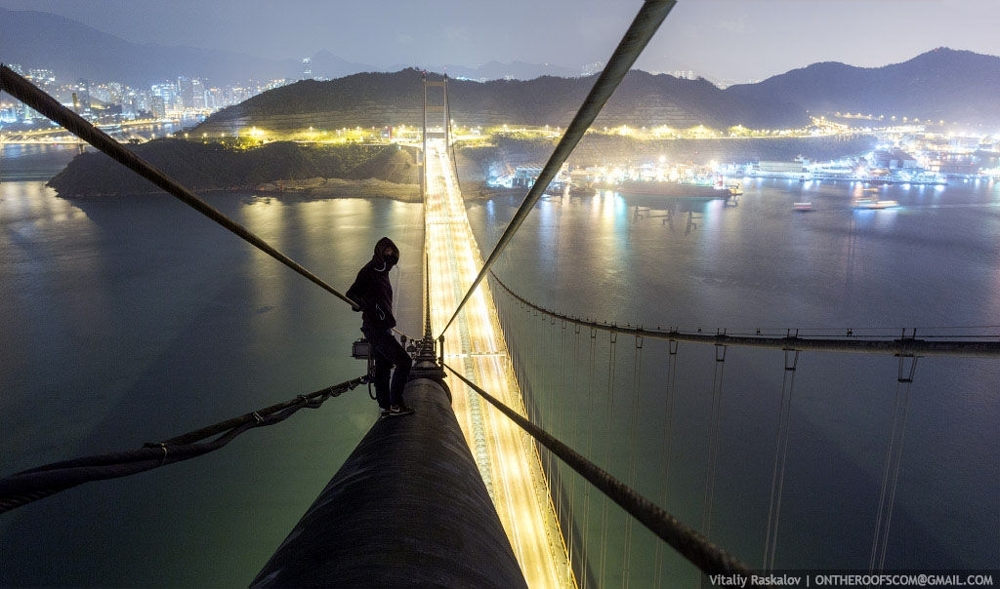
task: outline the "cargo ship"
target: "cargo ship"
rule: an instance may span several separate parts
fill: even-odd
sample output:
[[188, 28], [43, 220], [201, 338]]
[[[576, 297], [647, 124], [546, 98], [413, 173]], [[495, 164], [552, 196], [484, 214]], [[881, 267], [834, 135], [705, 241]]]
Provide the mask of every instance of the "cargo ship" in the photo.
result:
[[687, 198], [713, 199], [728, 198], [742, 193], [741, 187], [738, 182], [727, 186], [720, 180], [710, 184], [704, 183], [669, 181], [658, 181], [626, 180], [617, 185], [617, 192], [623, 195], [656, 196]]

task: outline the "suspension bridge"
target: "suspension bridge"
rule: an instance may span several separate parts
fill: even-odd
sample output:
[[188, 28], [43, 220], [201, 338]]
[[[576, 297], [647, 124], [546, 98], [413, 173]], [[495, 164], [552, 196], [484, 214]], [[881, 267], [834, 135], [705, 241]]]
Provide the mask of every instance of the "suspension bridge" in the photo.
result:
[[[655, 586], [697, 583], [700, 574], [774, 569], [787, 522], [781, 517], [789, 454], [792, 407], [800, 355], [833, 353], [890, 357], [895, 364], [895, 395], [871, 535], [866, 546], [868, 570], [879, 571], [885, 564], [906, 431], [909, 400], [919, 357], [999, 357], [1000, 339], [995, 334], [966, 331], [873, 333], [834, 329], [823, 331], [684, 332], [680, 329], [614, 325], [568, 315], [529, 301], [491, 272], [495, 263], [566, 158], [675, 2], [647, 1], [509, 225], [484, 260], [472, 232], [449, 152], [447, 101], [428, 109], [425, 87], [424, 180], [425, 248], [425, 333], [418, 339], [416, 368], [406, 393], [418, 410], [414, 419], [379, 421], [254, 582], [257, 586], [279, 586], [311, 581], [432, 582], [447, 585], [523, 583], [530, 587]], [[725, 426], [726, 374], [733, 352], [778, 354], [778, 403], [767, 462], [753, 467], [766, 473], [766, 507], [748, 521], [752, 538], [729, 551], [714, 544], [720, 511], [714, 500], [724, 483], [717, 475], [726, 458], [721, 433]], [[0, 481], [0, 502], [5, 512], [83, 482], [155, 468], [217, 449], [246, 430], [284, 420], [298, 408], [314, 406], [363, 382], [356, 379], [129, 453], [61, 463], [17, 474]], [[0, 72], [0, 87], [348, 304], [342, 293], [144, 162], [4, 67]], [[691, 447], [675, 433], [686, 410], [680, 398], [688, 383], [680, 347], [709, 351], [695, 366], [707, 388], [707, 435], [695, 467], [670, 457]], [[389, 485], [411, 497], [400, 510], [351, 493], [359, 481], [378, 487]], [[363, 553], [383, 550], [398, 556], [399, 567], [379, 572]], [[405, 468], [384, 463], [386, 443], [410, 457]], [[427, 114], [443, 116], [444, 138], [430, 138]], [[686, 477], [695, 492], [677, 493], [677, 479]], [[677, 518], [672, 507], [690, 499], [683, 510], [692, 517]], [[327, 542], [346, 535], [360, 544], [340, 541], [336, 553]]]

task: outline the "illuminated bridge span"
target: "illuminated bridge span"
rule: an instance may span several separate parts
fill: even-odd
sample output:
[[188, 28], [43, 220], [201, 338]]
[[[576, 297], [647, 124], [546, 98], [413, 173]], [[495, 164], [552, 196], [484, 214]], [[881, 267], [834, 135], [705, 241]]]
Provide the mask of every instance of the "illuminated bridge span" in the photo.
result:
[[[884, 569], [892, 533], [918, 358], [928, 356], [998, 358], [1000, 339], [996, 333], [900, 331], [894, 333], [773, 331], [707, 333], [613, 325], [569, 316], [532, 303], [491, 273], [490, 269], [674, 2], [647, 1], [511, 222], [485, 260], [479, 256], [449, 155], [447, 100], [426, 112], [443, 115], [443, 139], [424, 133], [426, 254], [425, 329], [406, 396], [418, 411], [412, 418], [379, 420], [254, 581], [257, 586], [422, 583], [449, 586], [599, 587], [604, 586], [695, 586], [702, 573], [767, 570], [797, 561], [784, 555], [812, 537], [836, 536], [848, 530], [851, 563], [876, 571]], [[0, 510], [6, 511], [81, 483], [155, 468], [217, 449], [247, 429], [281, 421], [300, 408], [313, 407], [363, 382], [356, 379], [132, 452], [49, 465], [0, 480]], [[347, 303], [342, 293], [153, 168], [5, 68], [0, 68], [0, 87]], [[814, 439], [791, 435], [799, 427], [793, 407], [805, 395], [813, 405], [852, 389], [864, 389], [876, 411], [862, 417], [885, 435], [877, 452], [820, 455], [837, 444], [822, 443], [827, 430], [823, 421], [806, 424]], [[854, 474], [850, 467], [866, 460], [875, 474], [848, 498], [837, 476]], [[847, 358], [835, 365], [799, 362], [835, 353]], [[794, 496], [785, 490], [791, 479], [809, 483]], [[827, 404], [822, 417], [845, 420]], [[833, 475], [826, 467], [846, 463]]]
[[[478, 396], [464, 387], [454, 387], [453, 407], [478, 463], [530, 587], [568, 586], [572, 577], [536, 450], [526, 435], [512, 422], [486, 406]], [[427, 186], [425, 202], [425, 237], [427, 244], [427, 280], [431, 327], [438, 333], [471, 283], [482, 262], [446, 152], [436, 146], [429, 146], [426, 153]], [[443, 351], [445, 362], [498, 396], [506, 405], [523, 409], [523, 403], [511, 370], [489, 292], [481, 288], [469, 303], [469, 312], [463, 314], [446, 339]]]

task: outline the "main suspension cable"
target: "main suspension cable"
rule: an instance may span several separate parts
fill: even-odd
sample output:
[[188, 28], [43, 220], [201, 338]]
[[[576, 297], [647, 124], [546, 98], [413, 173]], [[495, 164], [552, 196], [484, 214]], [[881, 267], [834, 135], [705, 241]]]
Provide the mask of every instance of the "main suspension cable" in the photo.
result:
[[800, 330], [787, 329], [778, 334], [733, 334], [721, 329], [714, 333], [681, 331], [675, 327], [650, 329], [638, 326], [610, 324], [568, 315], [547, 309], [529, 301], [518, 294], [500, 280], [495, 273], [489, 272], [495, 284], [525, 307], [573, 324], [606, 331], [616, 331], [620, 333], [662, 340], [722, 345], [779, 349], [813, 350], [870, 354], [888, 354], [907, 357], [942, 356], [1000, 357], [1000, 335], [963, 335], [959, 338], [947, 339], [943, 336], [927, 335], [918, 340], [915, 328], [909, 336], [905, 329], [900, 337], [859, 335], [849, 330], [840, 330], [841, 336], [816, 336], [800, 335]]
[[242, 225], [231, 219], [115, 140], [32, 84], [5, 65], [0, 64], [0, 90], [5, 91], [90, 144], [113, 159], [147, 179], [157, 186], [319, 286], [352, 306], [357, 305], [353, 301]]
[[557, 455], [571, 468], [621, 507], [705, 574], [740, 573], [746, 575], [751, 574], [747, 566], [721, 548], [711, 543], [703, 536], [596, 465], [489, 394], [450, 366], [445, 365], [451, 372], [540, 443]]
[[496, 245], [441, 333], [446, 332], [532, 209], [564, 162], [578, 143], [675, 4], [677, 0], [646, 0], [569, 126]]
[[[279, 423], [302, 408], [319, 408], [328, 398], [338, 396], [366, 382], [366, 377], [359, 377], [262, 409], [157, 443], [146, 443], [142, 448], [130, 451], [86, 457], [53, 463], [23, 471], [0, 480], [0, 513], [4, 513], [32, 502], [87, 482], [123, 477], [196, 457], [221, 448], [249, 429]], [[208, 442], [200, 441], [218, 434], [222, 435]]]

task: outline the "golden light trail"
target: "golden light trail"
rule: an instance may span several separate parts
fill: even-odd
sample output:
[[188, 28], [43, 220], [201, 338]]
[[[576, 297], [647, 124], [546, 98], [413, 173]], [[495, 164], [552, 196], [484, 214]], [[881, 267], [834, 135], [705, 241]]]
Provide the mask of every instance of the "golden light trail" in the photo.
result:
[[[532, 440], [507, 418], [483, 402], [464, 385], [452, 384], [454, 410], [495, 504], [529, 587], [576, 587], [536, 447]], [[442, 143], [429, 143], [426, 164], [425, 236], [428, 264], [431, 325], [435, 333], [440, 332], [475, 278], [483, 264], [447, 154]], [[523, 415], [525, 408], [513, 374], [487, 285], [483, 283], [460, 314], [445, 340], [444, 359], [449, 365]]]

